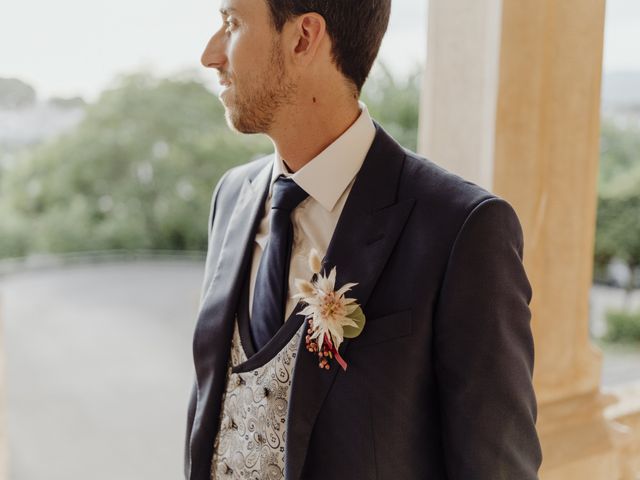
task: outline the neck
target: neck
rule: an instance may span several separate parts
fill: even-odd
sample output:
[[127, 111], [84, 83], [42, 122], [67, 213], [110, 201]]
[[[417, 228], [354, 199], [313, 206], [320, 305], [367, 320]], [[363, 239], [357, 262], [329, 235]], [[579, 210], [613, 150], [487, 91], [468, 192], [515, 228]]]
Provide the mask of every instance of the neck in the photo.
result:
[[353, 98], [349, 101], [329, 101], [329, 95], [326, 99], [320, 96], [299, 102], [295, 105], [284, 108], [278, 113], [279, 120], [268, 134], [277, 152], [292, 172], [296, 172], [324, 150], [340, 136], [356, 121], [360, 114], [360, 110], [357, 100]]

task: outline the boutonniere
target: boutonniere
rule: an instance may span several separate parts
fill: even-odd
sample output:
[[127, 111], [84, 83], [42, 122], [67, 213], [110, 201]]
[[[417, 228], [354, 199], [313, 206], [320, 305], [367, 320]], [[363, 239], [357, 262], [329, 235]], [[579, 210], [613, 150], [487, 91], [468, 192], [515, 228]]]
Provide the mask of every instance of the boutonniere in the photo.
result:
[[309, 266], [313, 276], [311, 281], [296, 278], [295, 283], [298, 293], [293, 296], [307, 306], [298, 315], [303, 315], [308, 321], [309, 327], [305, 338], [307, 350], [318, 355], [320, 368], [326, 369], [330, 368], [329, 360], [335, 357], [340, 366], [346, 371], [347, 365], [338, 350], [344, 338], [354, 338], [360, 334], [365, 324], [365, 316], [360, 306], [354, 298], [348, 298], [344, 295], [358, 283], [347, 283], [335, 291], [336, 267], [332, 269], [328, 275], [322, 271], [322, 261], [317, 251], [312, 249], [309, 256]]

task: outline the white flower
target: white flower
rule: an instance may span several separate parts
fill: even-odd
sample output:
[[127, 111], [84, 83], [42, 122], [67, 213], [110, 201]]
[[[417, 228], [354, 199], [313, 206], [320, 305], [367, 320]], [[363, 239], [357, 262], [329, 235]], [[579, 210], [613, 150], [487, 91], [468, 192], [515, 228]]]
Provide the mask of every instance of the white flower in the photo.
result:
[[[357, 327], [356, 321], [348, 317], [360, 307], [354, 298], [346, 298], [345, 293], [358, 283], [347, 283], [335, 292], [336, 268], [334, 267], [327, 276], [320, 273], [320, 268], [317, 269], [315, 281], [311, 282], [304, 280], [296, 279], [296, 286], [300, 292], [293, 297], [303, 301], [307, 305], [299, 314], [313, 320], [313, 331], [311, 339], [316, 341], [320, 352], [327, 335], [337, 351], [344, 338], [344, 326]], [[312, 270], [320, 263], [318, 253], [314, 249], [311, 253], [309, 263]]]

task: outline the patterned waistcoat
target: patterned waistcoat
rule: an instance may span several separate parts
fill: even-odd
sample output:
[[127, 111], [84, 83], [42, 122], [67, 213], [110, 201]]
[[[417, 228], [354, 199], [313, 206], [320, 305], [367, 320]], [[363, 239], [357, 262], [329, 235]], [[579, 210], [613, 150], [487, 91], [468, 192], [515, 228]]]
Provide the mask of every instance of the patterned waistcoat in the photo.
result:
[[220, 426], [215, 441], [211, 475], [212, 479], [234, 479], [263, 480], [280, 479], [284, 478], [285, 452], [285, 434], [287, 426], [287, 414], [292, 377], [298, 346], [304, 325], [301, 325], [286, 345], [262, 366], [242, 373], [233, 373], [231, 369], [247, 360], [239, 329], [239, 318], [235, 318], [226, 387], [222, 399]]

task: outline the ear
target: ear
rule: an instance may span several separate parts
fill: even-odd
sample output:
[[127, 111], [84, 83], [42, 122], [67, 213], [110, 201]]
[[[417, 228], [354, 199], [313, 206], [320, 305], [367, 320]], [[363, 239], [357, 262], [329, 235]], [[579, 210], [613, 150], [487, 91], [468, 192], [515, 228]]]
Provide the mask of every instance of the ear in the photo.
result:
[[326, 35], [326, 23], [323, 17], [316, 13], [312, 12], [301, 15], [295, 19], [294, 33], [294, 48], [292, 52], [294, 61], [301, 65], [308, 65], [316, 55], [319, 48]]

